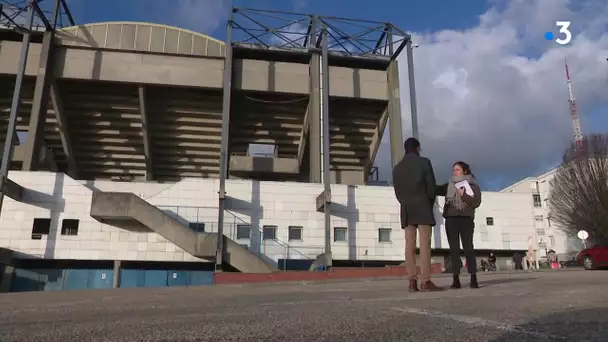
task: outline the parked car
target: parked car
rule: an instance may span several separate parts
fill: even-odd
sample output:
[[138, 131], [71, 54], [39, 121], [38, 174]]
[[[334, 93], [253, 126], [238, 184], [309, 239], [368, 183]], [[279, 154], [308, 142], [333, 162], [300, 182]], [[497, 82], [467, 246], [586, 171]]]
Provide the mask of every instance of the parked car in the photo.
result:
[[585, 249], [580, 252], [577, 257], [579, 264], [583, 265], [585, 269], [590, 270], [608, 267], [608, 246], [597, 246]]

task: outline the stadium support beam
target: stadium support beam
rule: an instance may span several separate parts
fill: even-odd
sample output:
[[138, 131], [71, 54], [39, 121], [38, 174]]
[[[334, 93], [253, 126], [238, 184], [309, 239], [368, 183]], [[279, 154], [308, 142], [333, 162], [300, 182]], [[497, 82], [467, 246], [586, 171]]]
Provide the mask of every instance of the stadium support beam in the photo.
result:
[[63, 151], [66, 157], [68, 168], [68, 173], [72, 178], [77, 179], [78, 177], [78, 171], [73, 153], [73, 145], [67, 122], [67, 118], [65, 113], [61, 96], [55, 79], [51, 79], [49, 84], [50, 98], [54, 111], [56, 119], [56, 124], [58, 128]]
[[27, 12], [27, 30], [23, 32], [18, 71], [16, 77], [11, 106], [8, 123], [7, 132], [5, 138], [3, 153], [0, 168], [0, 214], [5, 194], [11, 198], [10, 192], [7, 185], [12, 183], [8, 178], [8, 174], [14, 150], [13, 147], [13, 137], [16, 131], [16, 126], [20, 102], [20, 98], [22, 86], [30, 44], [31, 30], [34, 18], [34, 10], [30, 7]]
[[368, 154], [368, 158], [365, 164], [365, 177], [367, 178], [371, 172], [376, 156], [380, 146], [384, 131], [386, 127], [389, 115], [389, 103], [381, 115], [374, 133]]
[[332, 268], [331, 233], [331, 203], [332, 199], [330, 169], [330, 121], [329, 94], [330, 85], [328, 51], [328, 31], [327, 27], [323, 27], [321, 34], [322, 58], [322, 66], [321, 64], [323, 90], [322, 95], [323, 99], [322, 103], [323, 131], [322, 147], [323, 155], [323, 163], [324, 205], [325, 245], [325, 265], [326, 269]]
[[[388, 78], [388, 93], [389, 101], [387, 107], [389, 123], [391, 162], [393, 168], [404, 156], [403, 141], [403, 130], [401, 113], [400, 100], [399, 72], [397, 60], [392, 60], [387, 68]], [[389, 44], [389, 53], [392, 54], [393, 44]], [[389, 33], [389, 42], [392, 42], [392, 29]], [[412, 44], [408, 41], [408, 47]], [[413, 134], [416, 136], [417, 132]]]
[[[48, 108], [50, 84], [53, 77], [53, 68], [52, 70], [54, 47], [54, 36], [57, 20], [63, 7], [68, 8], [59, 0], [55, 0], [53, 13], [51, 18], [48, 20], [36, 1], [30, 1], [30, 11], [37, 15], [44, 25], [46, 30], [43, 34], [39, 63], [36, 76], [36, 80], [27, 138], [22, 170], [29, 171], [36, 170], [39, 166], [38, 164], [42, 161], [41, 154], [44, 148], [44, 128], [46, 121]], [[46, 153], [52, 153], [52, 150], [46, 150]], [[27, 30], [31, 32], [31, 24]]]
[[403, 130], [400, 103], [400, 93], [398, 74], [399, 74], [397, 61], [393, 61], [389, 63], [388, 72], [389, 101], [387, 106], [388, 118], [390, 122], [389, 130], [390, 134], [390, 140], [391, 162], [393, 167], [401, 160], [404, 154], [403, 143]]
[[[313, 48], [309, 67], [310, 77], [310, 90], [308, 112], [310, 117], [309, 136], [308, 134], [309, 146], [309, 181], [312, 183], [322, 183], [321, 164], [321, 157], [322, 153], [321, 146], [321, 110], [320, 79], [321, 71], [320, 54], [317, 48]], [[316, 44], [316, 28], [313, 20], [309, 41], [313, 44]]]
[[[224, 224], [224, 216], [226, 197], [226, 179], [228, 174], [229, 150], [229, 134], [231, 110], [232, 72], [233, 61], [232, 52], [232, 29], [233, 13], [235, 10], [231, 7], [227, 22], [226, 51], [223, 80], [222, 128], [221, 135], [220, 173], [219, 185], [218, 220], [218, 233], [215, 266], [216, 271], [221, 271], [224, 257], [224, 240], [223, 236]], [[258, 229], [258, 227], [253, 227], [253, 229]]]
[[140, 112], [142, 128], [142, 135], [144, 150], [146, 170], [146, 174], [145, 178], [147, 181], [151, 181], [154, 179], [152, 158], [150, 137], [149, 128], [149, 122], [147, 108], [147, 103], [146, 88], [142, 85], [138, 85], [138, 93]]
[[[415, 84], [414, 66], [413, 55], [413, 47], [412, 43], [411, 36], [406, 45], [408, 72], [408, 77], [410, 96], [410, 105], [412, 128], [412, 134], [415, 138], [419, 138], [418, 125], [417, 106]], [[397, 72], [397, 80], [398, 78], [398, 70]]]
[[24, 158], [22, 168], [25, 171], [34, 171], [38, 169], [41, 158], [41, 153], [44, 142], [44, 128], [46, 121], [49, 98], [49, 89], [50, 79], [53, 77], [52, 72], [52, 56], [54, 45], [53, 41], [54, 35], [54, 31], [47, 31], [43, 33], [39, 64], [38, 65], [29, 125]]

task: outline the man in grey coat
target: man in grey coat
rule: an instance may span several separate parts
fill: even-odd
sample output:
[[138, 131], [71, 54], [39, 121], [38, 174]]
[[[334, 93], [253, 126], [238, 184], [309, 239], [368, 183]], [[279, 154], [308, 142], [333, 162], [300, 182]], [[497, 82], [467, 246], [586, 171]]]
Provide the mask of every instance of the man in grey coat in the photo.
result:
[[420, 142], [415, 138], [409, 138], [404, 142], [405, 156], [393, 169], [393, 184], [395, 193], [401, 207], [401, 226], [405, 230], [406, 244], [405, 249], [407, 273], [410, 280], [409, 285], [409, 291], [418, 291], [416, 259], [416, 240], [417, 232], [420, 232], [420, 291], [435, 291], [442, 290], [430, 280], [431, 252], [431, 228], [436, 224], [433, 211], [436, 195], [436, 183], [433, 168], [429, 159], [420, 156]]

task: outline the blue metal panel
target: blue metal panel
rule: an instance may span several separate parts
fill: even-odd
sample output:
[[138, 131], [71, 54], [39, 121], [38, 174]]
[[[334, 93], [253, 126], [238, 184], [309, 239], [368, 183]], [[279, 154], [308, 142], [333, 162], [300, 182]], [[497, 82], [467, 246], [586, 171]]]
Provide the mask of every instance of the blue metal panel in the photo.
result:
[[65, 269], [64, 283], [63, 290], [78, 290], [87, 289], [88, 287], [89, 271], [91, 270], [85, 269]]
[[45, 277], [34, 270], [27, 270], [23, 269], [15, 268], [13, 274], [9, 292], [20, 292], [37, 291], [43, 291], [46, 281]]
[[[314, 260], [296, 259], [287, 259], [289, 260], [285, 260], [285, 270], [309, 270]], [[280, 264], [281, 260], [279, 260]]]
[[64, 273], [64, 269], [39, 269], [39, 274], [47, 280], [44, 286], [44, 291], [60, 291], [63, 289]]
[[168, 286], [187, 286], [189, 283], [189, 276], [188, 272], [182, 271], [173, 270], [169, 270], [168, 273], [168, 281], [167, 279]]
[[168, 279], [168, 272], [165, 270], [144, 270], [144, 276], [145, 280], [143, 286], [144, 287], [164, 287], [168, 286], [167, 277]]
[[192, 286], [209, 285], [213, 285], [214, 275], [214, 273], [209, 271], [189, 271], [189, 285]]
[[122, 269], [120, 273], [120, 279], [119, 286], [122, 288], [126, 288], [143, 287], [145, 282], [145, 271], [136, 269]]
[[113, 287], [113, 270], [103, 269], [91, 269], [89, 271], [88, 284], [88, 288], [95, 289], [108, 289]]

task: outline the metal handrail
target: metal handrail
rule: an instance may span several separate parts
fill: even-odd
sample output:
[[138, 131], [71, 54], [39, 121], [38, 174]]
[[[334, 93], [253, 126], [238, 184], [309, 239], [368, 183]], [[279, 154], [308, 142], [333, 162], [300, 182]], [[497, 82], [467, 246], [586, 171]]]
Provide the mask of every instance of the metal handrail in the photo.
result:
[[[167, 205], [156, 205], [159, 209], [165, 212], [170, 211], [174, 214], [176, 219], [187, 227], [191, 223], [204, 223], [206, 232], [218, 232], [217, 222], [209, 221], [210, 218], [216, 219], [218, 207], [206, 206], [189, 206]], [[254, 227], [251, 223], [238, 216], [228, 209], [224, 211], [232, 217], [232, 223], [226, 223], [230, 220], [224, 220], [224, 227], [229, 226], [228, 233], [224, 229], [224, 234], [238, 243], [236, 228], [239, 225], [247, 225], [252, 228], [254, 233], [260, 237], [259, 242], [259, 248], [257, 253], [262, 253], [262, 248], [270, 247], [267, 241], [272, 241], [282, 248], [286, 260], [290, 254], [295, 252], [295, 254], [307, 260], [312, 260], [316, 258], [305, 254], [298, 249], [303, 248], [307, 248], [310, 246], [294, 246], [278, 238], [263, 240], [263, 227], [258, 226]], [[195, 215], [181, 214], [179, 213], [184, 210], [189, 211], [196, 210]], [[215, 211], [207, 215], [201, 214], [201, 210]], [[317, 249], [317, 247], [309, 247]]]

